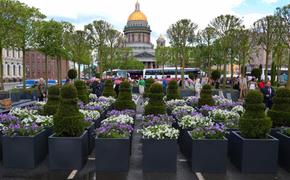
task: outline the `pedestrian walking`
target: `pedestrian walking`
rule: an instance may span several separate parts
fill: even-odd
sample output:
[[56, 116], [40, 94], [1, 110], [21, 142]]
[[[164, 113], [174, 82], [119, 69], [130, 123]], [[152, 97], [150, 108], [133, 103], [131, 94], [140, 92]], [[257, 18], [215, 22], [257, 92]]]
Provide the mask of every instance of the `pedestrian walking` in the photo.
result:
[[273, 98], [275, 95], [275, 91], [273, 87], [271, 87], [271, 83], [272, 82], [268, 81], [262, 91], [262, 92], [264, 96], [264, 101], [266, 108], [271, 109], [273, 104]]

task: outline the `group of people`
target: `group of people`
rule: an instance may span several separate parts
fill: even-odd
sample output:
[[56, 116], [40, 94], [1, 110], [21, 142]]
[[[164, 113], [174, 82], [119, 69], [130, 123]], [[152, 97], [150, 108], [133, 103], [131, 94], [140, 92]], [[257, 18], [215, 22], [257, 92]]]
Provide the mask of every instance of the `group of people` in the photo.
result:
[[243, 78], [238, 79], [238, 86], [240, 93], [240, 99], [243, 99], [248, 91], [251, 90], [259, 90], [263, 93], [264, 97], [264, 102], [266, 107], [270, 109], [272, 108], [273, 102], [273, 98], [275, 95], [275, 91], [273, 87], [271, 86], [271, 82], [269, 81], [266, 82], [262, 79], [261, 81], [257, 82], [255, 78], [252, 78], [251, 81], [248, 82], [246, 78], [245, 77], [241, 77]]

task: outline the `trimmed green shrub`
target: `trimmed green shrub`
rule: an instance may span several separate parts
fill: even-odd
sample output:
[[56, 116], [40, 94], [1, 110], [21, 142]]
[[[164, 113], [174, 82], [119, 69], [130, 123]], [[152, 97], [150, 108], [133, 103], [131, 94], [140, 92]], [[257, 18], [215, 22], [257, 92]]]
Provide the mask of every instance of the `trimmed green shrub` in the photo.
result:
[[212, 97], [212, 87], [210, 85], [206, 84], [202, 87], [202, 89], [200, 95], [200, 97], [198, 101], [198, 106], [203, 106], [205, 105], [212, 106], [214, 105], [214, 101]]
[[84, 132], [86, 124], [84, 120], [84, 116], [83, 114], [79, 112], [79, 108], [77, 102], [78, 102], [77, 95], [77, 90], [74, 85], [69, 84], [68, 85], [64, 85], [61, 89], [60, 95], [61, 95], [60, 103], [58, 107], [57, 111], [53, 118], [54, 126], [53, 128], [56, 135], [56, 136], [61, 137], [75, 137], [79, 136]]
[[254, 90], [250, 90], [245, 99], [245, 107], [246, 111], [242, 117], [240, 118], [239, 125], [240, 130], [243, 137], [251, 139], [260, 139], [267, 138], [267, 135], [270, 131], [271, 125], [272, 127], [272, 122], [270, 118], [266, 116], [265, 111], [265, 106], [263, 103], [263, 97], [262, 92]]
[[68, 72], [68, 78], [71, 79], [75, 79], [77, 76], [77, 71], [74, 69], [70, 69]]
[[156, 81], [152, 78], [148, 78], [150, 79], [146, 79], [145, 82], [145, 86], [144, 95], [142, 96], [146, 97], [149, 97], [150, 91], [150, 89], [151, 85]]
[[212, 70], [211, 77], [214, 81], [215, 81], [219, 79], [220, 79], [221, 75], [221, 72], [218, 70], [214, 70], [213, 72]]
[[47, 103], [44, 105], [43, 110], [43, 114], [46, 115], [54, 115], [56, 112], [60, 102], [60, 86], [56, 85], [54, 86], [52, 86], [48, 88], [48, 94], [47, 99], [48, 97]]
[[145, 106], [145, 115], [153, 114], [155, 115], [162, 114], [166, 114], [166, 108], [165, 104], [163, 100], [163, 92], [162, 85], [158, 83], [153, 83], [150, 88], [149, 101], [148, 105]]
[[255, 78], [260, 80], [262, 72], [261, 71], [259, 68], [254, 68], [251, 73], [251, 75], [255, 77]]
[[271, 110], [269, 110], [268, 115], [271, 119], [273, 122], [273, 127], [279, 127], [284, 126], [289, 127], [290, 125], [290, 90], [285, 88], [279, 88], [276, 93], [276, 95], [273, 99], [273, 106]]
[[188, 75], [191, 80], [194, 80], [195, 79], [195, 75], [193, 73], [189, 73], [189, 75]]
[[89, 101], [89, 95], [85, 82], [80, 80], [78, 80], [74, 82], [74, 84], [77, 90], [78, 95], [78, 99], [85, 103], [88, 103]]
[[113, 81], [108, 79], [108, 80], [105, 81], [104, 85], [104, 89], [102, 95], [106, 97], [111, 97], [109, 96], [116, 97], [116, 94], [113, 88]]
[[130, 84], [128, 81], [123, 81], [120, 85], [119, 95], [114, 105], [115, 109], [120, 110], [128, 109], [132, 109], [135, 110], [136, 108], [136, 106], [133, 100], [132, 99], [131, 85]]
[[181, 99], [180, 93], [179, 91], [178, 84], [176, 80], [171, 80], [168, 85], [167, 92], [167, 98], [168, 102], [170, 100], [177, 99]]

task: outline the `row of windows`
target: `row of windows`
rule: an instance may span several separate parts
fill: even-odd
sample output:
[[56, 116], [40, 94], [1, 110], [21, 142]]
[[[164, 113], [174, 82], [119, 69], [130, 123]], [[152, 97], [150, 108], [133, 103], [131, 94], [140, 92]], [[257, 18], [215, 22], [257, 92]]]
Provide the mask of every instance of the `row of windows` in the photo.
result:
[[[5, 52], [6, 57], [20, 58], [21, 56], [21, 51], [14, 50], [12, 49], [13, 50], [7, 49], [5, 49], [6, 53]], [[10, 53], [11, 51], [12, 53], [13, 54]]]
[[17, 69], [16, 71], [17, 66], [18, 66], [18, 76], [21, 76], [22, 72], [22, 70], [21, 65], [17, 65], [13, 65], [6, 64], [6, 70], [7, 76], [10, 76], [11, 75], [11, 71], [10, 70], [12, 65], [12, 74], [14, 76], [16, 76], [16, 73]]

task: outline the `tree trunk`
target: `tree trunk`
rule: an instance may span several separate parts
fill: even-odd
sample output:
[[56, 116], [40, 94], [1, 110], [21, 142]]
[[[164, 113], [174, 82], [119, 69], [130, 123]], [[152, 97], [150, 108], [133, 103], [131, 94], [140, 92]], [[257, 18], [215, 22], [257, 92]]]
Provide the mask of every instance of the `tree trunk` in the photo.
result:
[[60, 57], [59, 65], [60, 71], [59, 72], [59, 76], [60, 80], [59, 78], [59, 83], [61, 86], [62, 80], [62, 71], [63, 73], [62, 68], [62, 61]]
[[224, 70], [223, 75], [223, 87], [225, 90], [226, 86], [226, 76], [227, 70], [226, 72], [227, 64], [227, 55], [228, 54], [224, 53], [224, 64], [223, 62], [224, 66], [223, 72]]
[[45, 55], [45, 76], [46, 90], [47, 92], [48, 84], [48, 55]]
[[74, 60], [73, 65], [75, 70], [76, 69], [75, 66], [76, 66], [76, 62]]
[[80, 81], [81, 78], [81, 74], [80, 76], [81, 72], [80, 68], [81, 70], [80, 65], [81, 65], [79, 61], [78, 66], [78, 78]]
[[184, 75], [185, 63], [185, 55], [183, 52], [182, 63], [181, 75], [182, 89], [185, 89], [185, 79]]
[[60, 76], [61, 67], [60, 66], [60, 57], [57, 57], [56, 62], [57, 60], [57, 78], [59, 85], [61, 83]]
[[264, 73], [265, 75], [265, 82], [269, 81], [268, 80], [268, 65], [269, 61], [268, 63], [269, 59], [269, 53], [270, 55], [269, 51], [270, 52], [267, 48], [266, 52], [266, 56], [265, 69]]
[[288, 79], [286, 88], [289, 89], [290, 89], [290, 77], [289, 79], [290, 73], [290, 48], [288, 51], [288, 57], [289, 55], [288, 60]]
[[3, 48], [4, 47], [0, 46], [0, 90], [4, 90], [4, 86], [3, 77], [4, 73], [3, 72], [3, 54], [2, 50], [3, 52]]
[[231, 69], [231, 88], [233, 88], [233, 83], [234, 85], [233, 78], [234, 69], [233, 65], [234, 67], [233, 60], [233, 55], [231, 52], [231, 63], [230, 61]]
[[246, 73], [245, 70], [246, 72], [245, 68], [246, 56], [245, 54], [247, 53], [243, 52], [242, 59], [242, 65], [240, 69], [241, 73], [241, 77], [244, 78]]
[[23, 62], [22, 67], [22, 76], [23, 90], [26, 89], [26, 62], [25, 58], [26, 54], [26, 49], [24, 48], [22, 48], [23, 56], [23, 60], [22, 64]]

